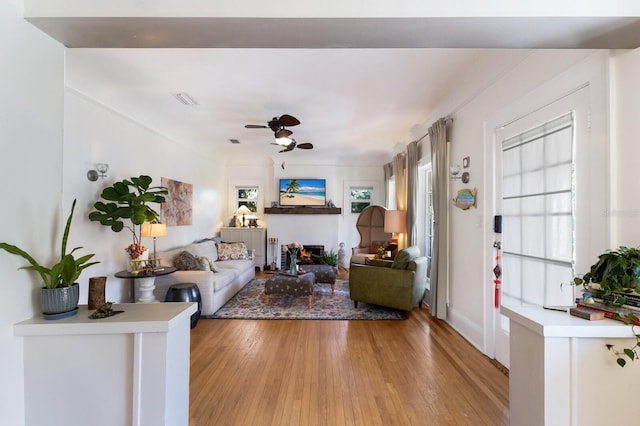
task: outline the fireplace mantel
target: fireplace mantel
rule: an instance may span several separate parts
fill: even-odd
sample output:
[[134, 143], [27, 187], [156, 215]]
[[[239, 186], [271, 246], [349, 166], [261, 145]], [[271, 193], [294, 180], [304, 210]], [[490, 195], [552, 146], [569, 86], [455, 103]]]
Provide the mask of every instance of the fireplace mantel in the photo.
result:
[[341, 208], [337, 207], [268, 207], [270, 208], [265, 207], [264, 212], [266, 214], [299, 214], [312, 215], [341, 214]]

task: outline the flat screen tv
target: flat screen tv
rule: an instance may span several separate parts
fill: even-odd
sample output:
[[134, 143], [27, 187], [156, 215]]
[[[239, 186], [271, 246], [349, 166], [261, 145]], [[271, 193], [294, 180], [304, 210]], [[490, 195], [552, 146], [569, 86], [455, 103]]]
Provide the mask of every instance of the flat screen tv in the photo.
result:
[[279, 184], [279, 204], [284, 207], [291, 206], [326, 206], [326, 183], [325, 179], [280, 179]]

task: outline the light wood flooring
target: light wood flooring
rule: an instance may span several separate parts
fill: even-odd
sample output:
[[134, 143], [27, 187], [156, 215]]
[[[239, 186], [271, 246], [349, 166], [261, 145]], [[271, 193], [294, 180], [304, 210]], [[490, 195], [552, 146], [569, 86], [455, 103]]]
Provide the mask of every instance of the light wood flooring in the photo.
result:
[[432, 319], [424, 307], [414, 309], [407, 321], [386, 321], [200, 320], [191, 335], [190, 426], [219, 425], [508, 425], [508, 377], [444, 322]]

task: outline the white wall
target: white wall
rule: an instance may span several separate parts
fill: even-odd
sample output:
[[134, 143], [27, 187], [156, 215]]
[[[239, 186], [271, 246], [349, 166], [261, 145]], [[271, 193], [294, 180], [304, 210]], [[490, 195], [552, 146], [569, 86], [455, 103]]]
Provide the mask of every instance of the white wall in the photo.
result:
[[[134, 176], [145, 174], [153, 178], [152, 185], [160, 185], [162, 177], [193, 184], [192, 226], [171, 226], [167, 228], [168, 235], [157, 239], [157, 251], [191, 243], [195, 240], [214, 235], [222, 223], [222, 210], [226, 202], [225, 193], [224, 167], [225, 159], [213, 152], [194, 151], [185, 145], [170, 140], [67, 88], [65, 92], [65, 128], [63, 186], [63, 206], [70, 206], [73, 199], [77, 197], [78, 203], [69, 242], [70, 247], [83, 246], [86, 253], [96, 253], [95, 259], [102, 263], [85, 270], [80, 279], [80, 304], [87, 303], [88, 279], [93, 276], [107, 275], [107, 300], [117, 302], [128, 301], [130, 281], [115, 278], [112, 274], [126, 268], [126, 255], [124, 248], [133, 242], [131, 234], [127, 229], [117, 234], [96, 222], [89, 221], [87, 217], [103, 188], [117, 181]], [[87, 170], [93, 169], [98, 162], [109, 163], [108, 177], [91, 183], [86, 176]], [[151, 238], [143, 238], [143, 244], [151, 250], [153, 245]]]
[[[255, 159], [255, 164], [247, 164], [250, 160], [239, 155], [229, 158], [229, 164], [226, 169], [226, 176], [231, 187], [234, 182], [243, 181], [258, 181], [265, 190], [264, 205], [259, 206], [260, 226], [268, 226], [268, 218], [263, 213], [263, 207], [269, 207], [272, 201], [278, 201], [278, 183], [280, 178], [326, 178], [327, 200], [332, 200], [336, 206], [343, 209], [338, 222], [338, 242], [344, 242], [347, 261], [350, 257], [352, 247], [359, 243], [359, 236], [355, 227], [358, 214], [350, 214], [349, 205], [345, 206], [345, 192], [349, 185], [359, 185], [370, 184], [375, 187], [373, 203], [384, 205], [384, 177], [382, 164], [372, 164], [373, 159], [361, 158], [356, 164], [330, 164], [322, 163], [313, 156], [313, 151], [305, 151], [298, 156], [283, 154], [272, 159]], [[339, 246], [324, 248], [327, 250], [334, 249], [337, 253]], [[281, 245], [288, 242], [280, 240]], [[281, 164], [284, 160], [284, 170]], [[376, 156], [375, 162], [379, 162]]]
[[637, 173], [640, 156], [640, 121], [637, 116], [640, 109], [640, 48], [630, 51], [615, 51], [612, 62], [612, 94], [611, 103], [613, 144], [612, 148], [611, 175], [612, 201], [611, 208], [602, 212], [610, 217], [612, 226], [612, 238], [611, 249], [620, 245], [632, 247], [640, 247], [640, 204], [636, 195], [638, 191], [638, 184]]
[[[62, 160], [63, 47], [22, 19], [22, 1], [12, 0], [0, 2], [0, 127], [0, 176], [3, 182], [1, 191], [3, 206], [0, 210], [0, 240], [18, 245], [43, 263], [53, 259], [58, 251], [62, 223], [60, 207], [62, 188], [61, 170]], [[0, 301], [0, 410], [3, 425], [24, 425], [23, 374], [22, 339], [13, 337], [13, 324], [33, 316], [39, 305], [39, 277], [34, 273], [16, 270], [25, 264], [21, 258], [0, 252], [0, 270], [2, 294]]]
[[[493, 269], [495, 253], [492, 247], [494, 236], [492, 229], [494, 210], [493, 190], [494, 186], [493, 130], [496, 123], [504, 123], [532, 111], [564, 95], [583, 84], [590, 83], [597, 100], [591, 106], [592, 121], [596, 124], [591, 136], [601, 147], [608, 144], [606, 121], [608, 116], [606, 92], [607, 77], [606, 70], [608, 57], [606, 53], [567, 50], [559, 51], [534, 51], [533, 53], [493, 85], [458, 108], [454, 106], [440, 106], [439, 111], [453, 111], [454, 122], [450, 136], [452, 165], [461, 163], [463, 157], [471, 156], [471, 181], [467, 186], [458, 181], [452, 183], [450, 198], [462, 187], [478, 187], [478, 208], [465, 211], [452, 208], [450, 214], [450, 233], [451, 239], [450, 254], [448, 321], [473, 344], [487, 354], [492, 355], [493, 349], [492, 331], [493, 325]], [[592, 203], [588, 210], [577, 211], [581, 221], [585, 216], [590, 221], [603, 223], [599, 208]], [[594, 252], [603, 248], [609, 232], [605, 232], [590, 245], [587, 251]], [[605, 182], [592, 188], [594, 197], [604, 197], [607, 187]], [[605, 171], [601, 174], [606, 178], [606, 158], [598, 157], [597, 161], [604, 161]]]

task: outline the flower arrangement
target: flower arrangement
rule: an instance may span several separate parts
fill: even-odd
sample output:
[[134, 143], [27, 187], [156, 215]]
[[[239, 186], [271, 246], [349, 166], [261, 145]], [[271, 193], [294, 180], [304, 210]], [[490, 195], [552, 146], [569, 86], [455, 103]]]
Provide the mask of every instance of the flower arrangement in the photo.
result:
[[293, 251], [295, 253], [299, 252], [298, 251], [298, 250], [302, 250], [304, 249], [303, 245], [295, 241], [293, 242], [286, 244], [288, 245], [283, 245], [282, 250], [285, 252], [289, 251]]
[[139, 243], [132, 243], [132, 244], [125, 248], [125, 250], [129, 255], [131, 259], [138, 259], [147, 249], [146, 247]]

